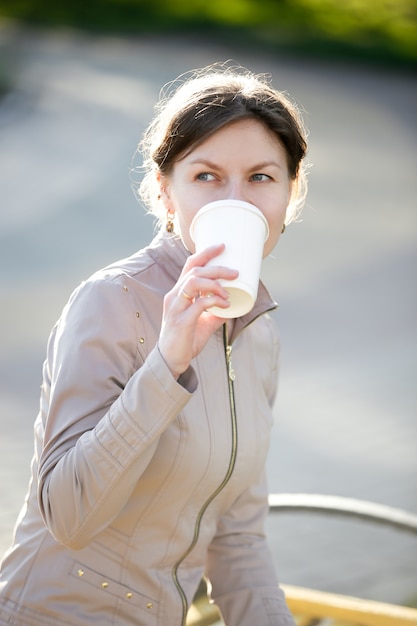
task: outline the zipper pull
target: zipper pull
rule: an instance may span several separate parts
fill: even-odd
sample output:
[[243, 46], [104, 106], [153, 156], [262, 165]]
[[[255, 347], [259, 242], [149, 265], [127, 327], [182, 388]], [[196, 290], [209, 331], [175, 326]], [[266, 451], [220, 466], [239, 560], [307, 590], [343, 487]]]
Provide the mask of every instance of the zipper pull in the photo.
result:
[[223, 340], [225, 352], [226, 365], [227, 367], [229, 381], [232, 382], [235, 380], [235, 374], [233, 369], [231, 355], [232, 351], [232, 347], [229, 343], [227, 322], [225, 322], [223, 326]]
[[227, 344], [226, 349], [226, 358], [228, 373], [229, 380], [232, 382], [235, 381], [235, 374], [233, 368], [231, 355], [232, 351], [232, 346]]

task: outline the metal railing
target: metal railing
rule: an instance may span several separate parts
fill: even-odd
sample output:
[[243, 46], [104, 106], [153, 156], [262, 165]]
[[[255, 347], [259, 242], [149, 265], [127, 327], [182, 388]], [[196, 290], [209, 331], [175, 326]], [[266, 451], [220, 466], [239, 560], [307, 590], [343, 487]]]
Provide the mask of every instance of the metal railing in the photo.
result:
[[[417, 626], [417, 609], [356, 598], [287, 585], [282, 585], [288, 604], [298, 626]], [[417, 534], [417, 515], [392, 507], [358, 499], [318, 494], [270, 494], [269, 501], [271, 514], [287, 511], [316, 513], [354, 518], [391, 527], [403, 531]], [[209, 603], [205, 594], [200, 594], [195, 600], [189, 612], [186, 626], [220, 626], [224, 624], [217, 608]]]
[[417, 534], [417, 515], [393, 507], [357, 499], [330, 495], [294, 493], [295, 494], [269, 494], [270, 513], [287, 511], [298, 512], [320, 513], [328, 515], [351, 517], [396, 528], [405, 531]]

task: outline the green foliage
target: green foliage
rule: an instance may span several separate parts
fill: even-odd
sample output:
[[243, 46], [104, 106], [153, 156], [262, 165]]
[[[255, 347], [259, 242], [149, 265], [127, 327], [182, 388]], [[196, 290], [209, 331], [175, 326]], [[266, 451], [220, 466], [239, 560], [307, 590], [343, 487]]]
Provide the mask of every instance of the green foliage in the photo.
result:
[[217, 36], [226, 36], [233, 40], [280, 50], [286, 49], [318, 55], [353, 57], [387, 61], [397, 61], [413, 65], [417, 65], [417, 0], [159, 0], [0, 0], [0, 16], [18, 19], [33, 24], [52, 26], [68, 26], [98, 31], [136, 33], [192, 32]]

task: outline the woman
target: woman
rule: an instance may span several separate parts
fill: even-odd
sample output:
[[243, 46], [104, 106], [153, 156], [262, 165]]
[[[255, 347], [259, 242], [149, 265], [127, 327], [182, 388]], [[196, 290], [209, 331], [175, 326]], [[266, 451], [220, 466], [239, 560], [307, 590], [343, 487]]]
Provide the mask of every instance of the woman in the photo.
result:
[[268, 312], [276, 306], [261, 283], [253, 310], [244, 317], [228, 321], [210, 314], [210, 306], [228, 308], [227, 292], [218, 279], [235, 279], [236, 270], [206, 263], [221, 254], [223, 246], [213, 246], [196, 255], [189, 230], [193, 216], [206, 202], [233, 197], [255, 204], [266, 216], [270, 231], [263, 253], [268, 256], [303, 201], [305, 188], [303, 162], [307, 146], [301, 121], [291, 102], [262, 79], [242, 69], [213, 67], [194, 75], [159, 105], [156, 117], [145, 134], [142, 146], [147, 170], [140, 192], [164, 226], [149, 247], [96, 273], [73, 293], [50, 337], [43, 375], [40, 412], [35, 424], [35, 449], [29, 495], [17, 523], [14, 542], [3, 561], [0, 578], [0, 623], [18, 626], [109, 625], [184, 626], [188, 609], [203, 574], [207, 575], [213, 596], [228, 626], [289, 626], [294, 624], [276, 579], [263, 528], [268, 508], [265, 469], [277, 377], [278, 339]]

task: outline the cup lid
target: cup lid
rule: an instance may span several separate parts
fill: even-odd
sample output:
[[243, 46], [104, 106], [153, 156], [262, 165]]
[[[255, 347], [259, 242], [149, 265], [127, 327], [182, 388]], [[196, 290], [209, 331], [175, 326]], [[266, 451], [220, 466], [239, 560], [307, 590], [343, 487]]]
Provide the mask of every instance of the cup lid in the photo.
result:
[[265, 228], [265, 242], [269, 235], [269, 225], [263, 213], [254, 205], [245, 201], [234, 199], [223, 199], [208, 203], [201, 207], [192, 220], [190, 227], [190, 235], [194, 242], [193, 234], [196, 221], [205, 213], [213, 209], [223, 207], [230, 207], [241, 208], [254, 213], [263, 221]]

